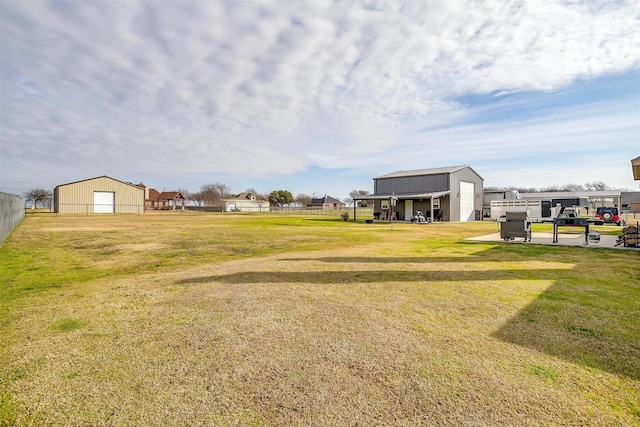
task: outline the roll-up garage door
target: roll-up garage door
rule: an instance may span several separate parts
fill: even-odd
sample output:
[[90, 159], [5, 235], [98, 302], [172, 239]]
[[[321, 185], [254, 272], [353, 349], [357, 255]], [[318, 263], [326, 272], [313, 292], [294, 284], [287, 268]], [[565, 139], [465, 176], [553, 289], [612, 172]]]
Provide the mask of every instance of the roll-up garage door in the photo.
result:
[[474, 204], [475, 198], [475, 187], [474, 183], [461, 181], [460, 184], [460, 221], [471, 221], [475, 220], [475, 208]]
[[94, 194], [94, 213], [114, 213], [114, 192], [100, 192], [96, 191]]

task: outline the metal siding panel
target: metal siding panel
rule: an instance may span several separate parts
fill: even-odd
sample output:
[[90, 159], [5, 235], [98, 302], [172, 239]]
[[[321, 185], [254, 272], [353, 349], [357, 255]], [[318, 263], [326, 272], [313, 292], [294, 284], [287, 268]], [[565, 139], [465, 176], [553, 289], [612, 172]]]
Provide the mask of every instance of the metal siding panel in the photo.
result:
[[438, 175], [429, 175], [391, 178], [377, 179], [375, 181], [374, 189], [375, 193], [394, 193], [399, 194], [424, 192], [422, 193], [445, 191], [450, 190], [449, 183], [448, 174], [440, 174]]
[[144, 190], [140, 189], [140, 191], [133, 187], [125, 184], [120, 184], [116, 190], [116, 213], [139, 213], [142, 205], [144, 204]]
[[60, 213], [59, 208], [60, 210], [59, 199], [59, 191], [60, 191], [59, 187], [55, 187], [57, 188], [54, 188], [54, 212], [56, 213]]
[[444, 196], [440, 198], [440, 208], [442, 211], [442, 220], [445, 221], [452, 221], [450, 206], [451, 206], [452, 195], [450, 194]]
[[129, 185], [107, 177], [98, 177], [100, 178], [91, 179], [57, 187], [56, 196], [57, 213], [79, 213], [84, 214], [93, 212], [93, 192], [100, 191], [115, 192], [115, 209], [116, 213], [142, 213], [144, 208], [144, 190], [135, 186]]
[[468, 175], [467, 181], [474, 182], [476, 194], [478, 197], [475, 198], [475, 208], [477, 216], [475, 217], [478, 219], [482, 219], [483, 192], [483, 180], [480, 176], [473, 172], [473, 170], [469, 168], [465, 169], [465, 170]]
[[460, 173], [453, 173], [450, 177], [450, 184], [452, 188], [448, 207], [450, 211], [450, 221], [460, 221], [459, 191], [460, 187]]
[[[460, 182], [463, 181], [475, 183], [475, 193], [481, 197], [475, 197], [475, 210], [479, 213], [481, 218], [483, 199], [483, 179], [470, 168], [467, 167], [452, 174], [452, 188], [460, 188]], [[455, 208], [456, 212], [457, 221], [460, 220], [460, 212], [457, 200], [452, 203], [452, 209]], [[452, 196], [452, 200], [457, 197], [457, 191]]]

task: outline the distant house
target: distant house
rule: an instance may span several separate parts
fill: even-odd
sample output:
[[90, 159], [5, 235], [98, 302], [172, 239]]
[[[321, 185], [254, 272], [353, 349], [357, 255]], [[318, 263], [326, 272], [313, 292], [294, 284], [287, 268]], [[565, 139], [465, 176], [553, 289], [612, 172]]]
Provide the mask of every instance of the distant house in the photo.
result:
[[251, 193], [244, 192], [223, 200], [225, 201], [225, 210], [229, 212], [270, 212], [270, 202], [262, 196]]
[[[394, 172], [374, 178], [374, 193], [356, 198], [353, 200], [375, 200], [374, 211], [380, 219], [410, 220], [419, 210], [430, 220], [455, 221], [471, 221], [480, 219], [483, 202], [483, 179], [470, 166], [459, 166]], [[356, 215], [354, 208], [354, 220]]]
[[330, 196], [325, 195], [324, 197], [318, 198], [312, 198], [308, 204], [307, 202], [307, 208], [314, 209], [341, 209], [345, 207], [345, 204], [341, 201]]
[[145, 193], [143, 189], [133, 184], [121, 181], [105, 176], [102, 176], [60, 185], [54, 187], [54, 209], [56, 213], [96, 214], [101, 213], [135, 213], [139, 214], [144, 212], [144, 199]]
[[158, 194], [155, 199], [155, 203], [158, 210], [165, 210], [167, 209], [174, 210], [178, 207], [183, 208], [185, 204], [185, 199], [180, 192], [175, 191], [171, 191], [167, 192], [165, 191]]
[[185, 204], [185, 199], [179, 191], [167, 191], [159, 192], [153, 188], [147, 187], [145, 184], [141, 183], [136, 185], [145, 191], [145, 210], [175, 210], [176, 207], [183, 208]]

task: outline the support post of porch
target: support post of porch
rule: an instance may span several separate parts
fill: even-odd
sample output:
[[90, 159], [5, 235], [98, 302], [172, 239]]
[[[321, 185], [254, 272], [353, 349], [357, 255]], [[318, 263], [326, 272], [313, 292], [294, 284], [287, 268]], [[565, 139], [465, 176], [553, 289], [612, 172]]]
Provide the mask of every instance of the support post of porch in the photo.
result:
[[434, 221], [434, 216], [433, 218], [434, 212], [434, 207], [433, 209], [434, 200], [434, 196], [430, 197], [430, 215], [429, 213], [430, 219], [430, 223], [433, 223]]

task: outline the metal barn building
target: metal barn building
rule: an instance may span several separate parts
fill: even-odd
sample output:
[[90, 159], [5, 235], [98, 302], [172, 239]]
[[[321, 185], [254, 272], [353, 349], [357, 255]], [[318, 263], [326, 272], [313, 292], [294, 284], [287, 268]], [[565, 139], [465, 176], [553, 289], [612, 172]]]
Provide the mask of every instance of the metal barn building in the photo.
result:
[[94, 214], [103, 213], [111, 214], [118, 213], [132, 213], [139, 214], [144, 213], [145, 190], [131, 183], [127, 183], [105, 176], [95, 178], [59, 185], [54, 188], [54, 209], [56, 213]]
[[374, 213], [381, 219], [388, 219], [389, 213], [394, 220], [409, 220], [415, 215], [416, 211], [421, 211], [429, 220], [454, 221], [467, 221], [480, 220], [483, 201], [483, 179], [470, 166], [460, 166], [395, 172], [374, 178], [374, 193], [357, 199], [375, 200]]

